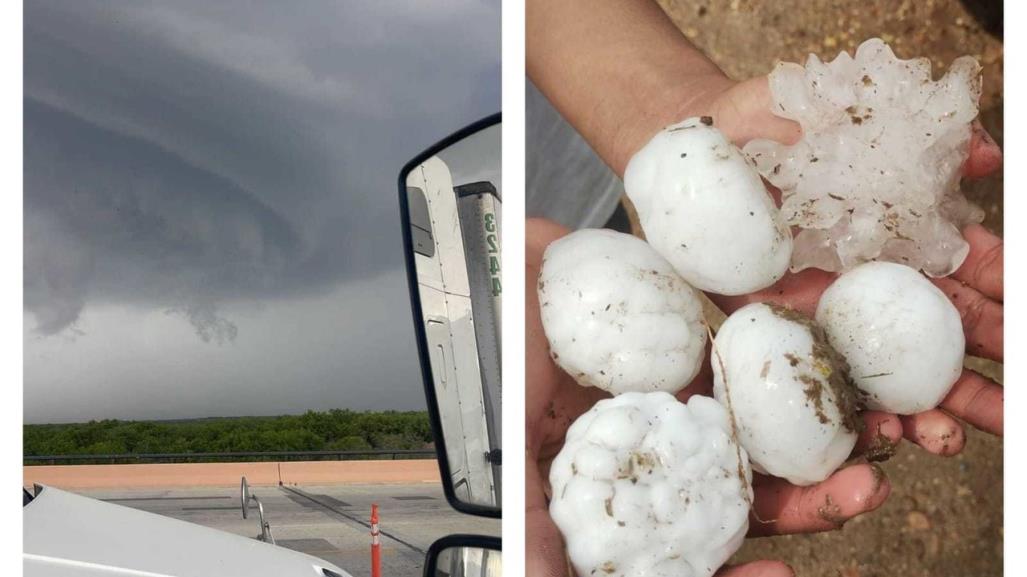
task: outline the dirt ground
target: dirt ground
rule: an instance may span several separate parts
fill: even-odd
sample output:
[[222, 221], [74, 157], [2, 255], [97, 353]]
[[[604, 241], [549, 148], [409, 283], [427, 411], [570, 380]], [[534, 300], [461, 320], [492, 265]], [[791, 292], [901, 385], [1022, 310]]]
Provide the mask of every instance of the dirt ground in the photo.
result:
[[[1003, 560], [1003, 440], [969, 429], [964, 454], [946, 459], [932, 456], [907, 442], [901, 445], [896, 455], [882, 465], [894, 486], [888, 502], [878, 511], [850, 521], [843, 529], [829, 533], [748, 540], [732, 562], [766, 558], [786, 560], [802, 577], [870, 577], [887, 576], [980, 577], [1002, 575]], [[766, 0], [661, 0], [662, 6], [685, 34], [730, 75], [739, 79], [769, 72], [776, 60], [803, 61], [811, 51], [828, 60], [842, 50], [852, 51], [863, 40], [877, 36], [889, 42], [900, 57], [928, 56], [939, 73], [956, 57], [972, 54], [984, 65], [984, 85], [981, 106], [981, 121], [1000, 144], [1003, 140], [1003, 52], [1000, 2], [944, 0], [896, 1]], [[963, 185], [968, 196], [986, 210], [985, 226], [1002, 235], [1002, 175]], [[970, 360], [970, 364], [1002, 382], [1002, 366]]]

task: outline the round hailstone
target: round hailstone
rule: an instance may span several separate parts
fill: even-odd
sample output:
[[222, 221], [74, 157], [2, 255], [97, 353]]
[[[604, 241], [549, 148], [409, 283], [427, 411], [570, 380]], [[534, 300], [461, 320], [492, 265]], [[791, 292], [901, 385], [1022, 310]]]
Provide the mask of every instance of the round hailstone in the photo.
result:
[[616, 394], [628, 391], [679, 391], [689, 384], [701, 368], [707, 336], [700, 298], [648, 244], [633, 236], [605, 229], [584, 229], [572, 233], [554, 242], [546, 249], [538, 284], [541, 318], [553, 360], [582, 386], [594, 386]]
[[858, 47], [854, 59], [844, 52], [827, 64], [811, 53], [805, 67], [792, 63], [779, 63], [770, 76], [774, 114], [797, 121], [804, 131], [801, 141], [790, 146], [766, 140], [753, 140], [743, 149], [764, 177], [783, 192], [782, 214], [789, 224], [803, 229], [795, 238], [791, 269], [795, 271], [810, 267], [842, 272], [869, 260], [883, 260], [905, 264], [935, 277], [951, 274], [963, 262], [970, 248], [959, 232], [964, 225], [982, 220], [984, 212], [967, 202], [959, 188], [961, 168], [968, 155], [972, 120], [977, 116], [981, 82], [979, 64], [970, 56], [956, 59], [943, 79], [932, 81], [929, 59], [899, 60], [883, 41], [871, 38]]
[[647, 240], [691, 285], [703, 291], [728, 295], [746, 294], [769, 286], [782, 277], [788, 267], [792, 249], [791, 235], [756, 171], [746, 161], [740, 151], [712, 126], [713, 119], [704, 117], [688, 119], [661, 131], [630, 159], [624, 175], [625, 190], [635, 206]]
[[744, 450], [732, 441], [728, 413], [710, 397], [695, 395], [684, 405], [665, 392], [650, 393], [628, 393], [600, 401], [569, 428], [564, 446], [550, 468], [552, 495], [550, 514], [564, 536], [570, 560], [579, 576], [710, 577], [739, 547], [748, 529], [751, 473]]
[[961, 375], [965, 348], [965, 341], [960, 314], [942, 291], [913, 269], [893, 263], [875, 262], [859, 266], [839, 277], [822, 295], [816, 313], [816, 321], [825, 329], [831, 343], [848, 361], [853, 381], [864, 393], [868, 408], [900, 414], [914, 414], [936, 407], [944, 398]]
[[738, 438], [758, 471], [784, 478], [795, 485], [809, 485], [825, 480], [849, 457], [863, 424], [857, 414], [857, 391], [849, 380], [847, 363], [829, 345], [824, 331], [800, 313], [774, 305], [753, 303], [734, 312], [722, 325], [715, 338], [711, 362], [714, 370], [714, 397], [733, 413], [738, 430]]

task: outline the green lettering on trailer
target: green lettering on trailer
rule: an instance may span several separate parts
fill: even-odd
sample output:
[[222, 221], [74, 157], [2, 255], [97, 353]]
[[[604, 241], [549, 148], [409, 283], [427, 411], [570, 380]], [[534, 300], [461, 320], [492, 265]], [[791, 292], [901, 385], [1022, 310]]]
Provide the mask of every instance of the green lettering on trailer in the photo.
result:
[[489, 247], [488, 251], [490, 255], [489, 260], [489, 269], [491, 277], [492, 293], [493, 297], [499, 297], [502, 291], [500, 277], [501, 271], [501, 267], [499, 255], [498, 239], [496, 233], [497, 229], [495, 221], [495, 215], [490, 212], [486, 212], [483, 217], [485, 231], [490, 234], [486, 234], [486, 241]]

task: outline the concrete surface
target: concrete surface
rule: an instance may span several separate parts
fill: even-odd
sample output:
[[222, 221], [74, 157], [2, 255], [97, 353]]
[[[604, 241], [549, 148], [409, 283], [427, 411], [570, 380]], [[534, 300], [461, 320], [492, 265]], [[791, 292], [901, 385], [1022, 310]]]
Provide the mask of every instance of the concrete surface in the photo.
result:
[[208, 486], [237, 487], [243, 475], [252, 486], [287, 484], [414, 483], [440, 483], [437, 460], [362, 460], [347, 461], [211, 463], [27, 466], [23, 467], [23, 485], [30, 488], [35, 482], [65, 489], [201, 487]]
[[[370, 539], [368, 522], [372, 502], [379, 505], [382, 551], [382, 575], [388, 577], [413, 577], [421, 575], [424, 556], [430, 544], [442, 536], [454, 533], [500, 534], [500, 520], [469, 516], [456, 512], [446, 502], [439, 483], [416, 483], [383, 485], [296, 485], [255, 487], [252, 492], [262, 501], [278, 545], [307, 553], [334, 563], [356, 576], [370, 576]], [[260, 531], [254, 514], [248, 519], [241, 519], [238, 488], [205, 487], [201, 488], [77, 490], [82, 495], [254, 538]]]

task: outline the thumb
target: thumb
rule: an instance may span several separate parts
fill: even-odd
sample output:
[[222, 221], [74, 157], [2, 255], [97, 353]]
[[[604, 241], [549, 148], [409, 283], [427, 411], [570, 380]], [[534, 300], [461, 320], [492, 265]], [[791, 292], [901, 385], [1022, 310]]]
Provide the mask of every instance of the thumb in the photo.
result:
[[979, 119], [974, 121], [969, 154], [967, 159], [963, 166], [963, 175], [969, 178], [982, 178], [995, 172], [1001, 167], [1003, 155], [1000, 147], [983, 127]]
[[801, 138], [802, 132], [798, 123], [774, 114], [773, 100], [768, 76], [759, 76], [734, 85], [723, 94], [714, 111], [714, 123], [735, 145], [741, 147], [751, 140], [758, 139], [765, 139], [787, 144], [794, 144]]
[[549, 514], [544, 489], [544, 485], [536, 458], [529, 453], [526, 457], [526, 502], [525, 525], [525, 574], [534, 577], [569, 577], [568, 564], [561, 534]]

